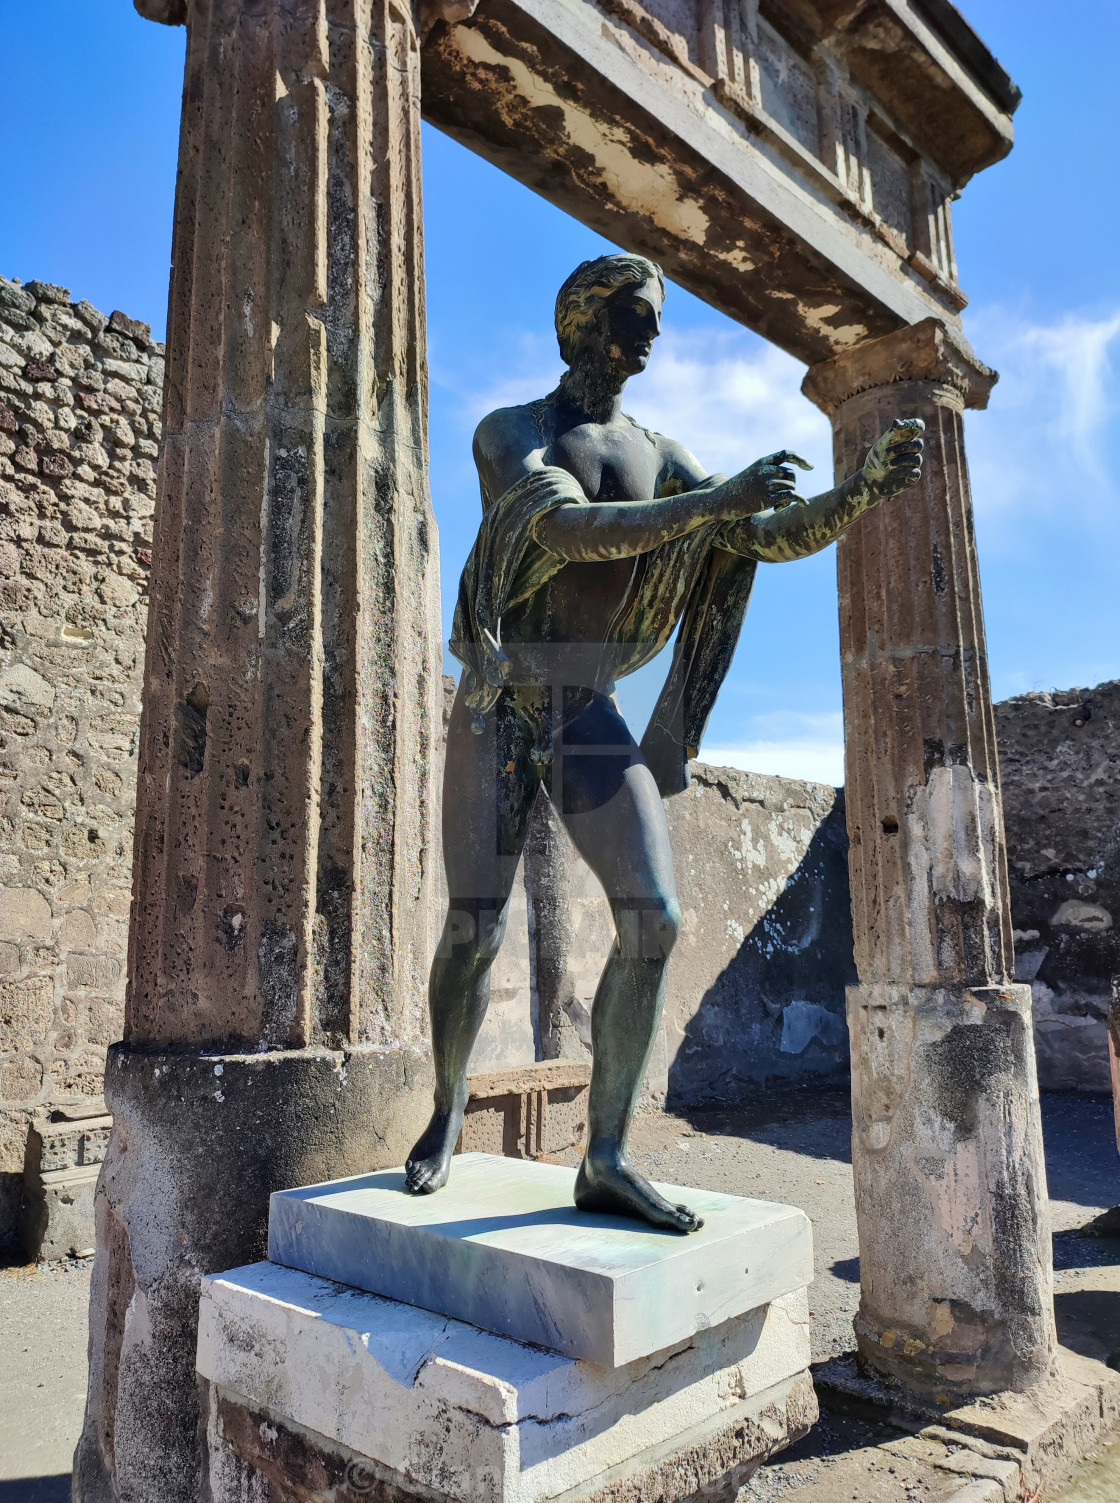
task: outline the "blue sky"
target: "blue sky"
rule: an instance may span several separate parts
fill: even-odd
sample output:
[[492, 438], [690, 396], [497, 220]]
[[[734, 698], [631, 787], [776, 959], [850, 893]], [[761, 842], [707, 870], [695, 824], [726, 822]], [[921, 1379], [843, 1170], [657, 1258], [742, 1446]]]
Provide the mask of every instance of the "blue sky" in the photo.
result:
[[[962, 9], [1024, 90], [1013, 154], [972, 181], [954, 210], [958, 257], [969, 302], [965, 328], [982, 358], [1002, 371], [989, 410], [967, 421], [994, 693], [998, 698], [1032, 689], [1089, 685], [1120, 674], [1120, 470], [1116, 375], [1120, 354], [1120, 293], [1116, 281], [1118, 216], [1109, 127], [1120, 26], [1116, 0], [1082, 0], [1056, 17], [1049, 0], [962, 0]], [[0, 0], [0, 274], [60, 282], [108, 312], [117, 307], [164, 328], [184, 33], [143, 22], [125, 0]], [[550, 325], [554, 291], [578, 260], [606, 249], [603, 240], [438, 133], [424, 129], [433, 499], [441, 533], [444, 600], [449, 603], [479, 515], [469, 441], [474, 424], [493, 405], [545, 394], [561, 370]], [[797, 565], [764, 568], [736, 660], [710, 727], [704, 754], [761, 770], [840, 780], [841, 710], [833, 550]], [[672, 286], [661, 339], [648, 372], [629, 389], [627, 407], [638, 419], [682, 439], [712, 468], [735, 469], [780, 445], [802, 449], [828, 482], [828, 423], [800, 397], [798, 363]], [[637, 725], [656, 691], [657, 665], [624, 686], [623, 701]]]

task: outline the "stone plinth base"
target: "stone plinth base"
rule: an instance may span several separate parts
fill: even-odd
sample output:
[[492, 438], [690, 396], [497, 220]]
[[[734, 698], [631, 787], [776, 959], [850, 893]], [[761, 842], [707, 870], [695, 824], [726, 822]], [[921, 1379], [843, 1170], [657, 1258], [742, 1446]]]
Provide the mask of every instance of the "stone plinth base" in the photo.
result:
[[269, 1258], [276, 1263], [470, 1322], [477, 1327], [612, 1368], [663, 1350], [808, 1284], [813, 1277], [812, 1228], [804, 1213], [793, 1207], [692, 1188], [657, 1186], [670, 1203], [689, 1203], [705, 1220], [690, 1236], [654, 1229], [636, 1219], [584, 1213], [574, 1206], [574, 1169], [471, 1153], [454, 1159], [448, 1184], [434, 1195], [411, 1196], [404, 1192], [404, 1170], [397, 1169], [272, 1194], [269, 1221]]
[[210, 1479], [212, 1503], [296, 1503], [329, 1497], [336, 1503], [422, 1499], [439, 1503], [592, 1503], [683, 1503], [683, 1499], [730, 1500], [763, 1458], [803, 1435], [816, 1419], [817, 1407], [808, 1373], [809, 1335], [806, 1292], [802, 1288], [657, 1353], [612, 1370], [508, 1339], [412, 1306], [360, 1292], [301, 1272], [263, 1263], [204, 1279], [200, 1309], [197, 1371], [208, 1383]]
[[1028, 985], [923, 987], [875, 981], [847, 991], [853, 1089], [852, 1151], [860, 1250], [861, 1304], [854, 1326], [860, 1353], [870, 1368], [939, 1404], [1027, 1388], [1049, 1375], [1055, 1345], [1049, 1215]]

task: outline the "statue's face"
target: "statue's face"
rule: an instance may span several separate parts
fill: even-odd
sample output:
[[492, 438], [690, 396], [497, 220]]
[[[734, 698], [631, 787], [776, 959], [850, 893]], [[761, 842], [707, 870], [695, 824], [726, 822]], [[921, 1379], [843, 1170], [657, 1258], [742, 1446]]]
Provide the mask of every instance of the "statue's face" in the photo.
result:
[[648, 362], [654, 340], [660, 333], [663, 298], [660, 283], [651, 279], [639, 284], [628, 284], [618, 289], [605, 301], [599, 327], [606, 355], [617, 374], [628, 377], [641, 372]]

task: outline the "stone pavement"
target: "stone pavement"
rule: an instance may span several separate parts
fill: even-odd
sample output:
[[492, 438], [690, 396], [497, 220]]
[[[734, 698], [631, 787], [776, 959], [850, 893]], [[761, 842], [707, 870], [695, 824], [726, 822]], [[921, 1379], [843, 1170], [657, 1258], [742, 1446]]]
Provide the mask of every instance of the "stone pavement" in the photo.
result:
[[87, 1316], [92, 1259], [0, 1268], [0, 1503], [62, 1503], [70, 1498], [71, 1457], [80, 1430], [85, 1400]]
[[[822, 1087], [771, 1096], [754, 1112], [693, 1115], [690, 1120], [659, 1113], [638, 1117], [632, 1139], [633, 1158], [657, 1179], [785, 1202], [801, 1207], [814, 1223], [816, 1282], [810, 1287], [814, 1362], [852, 1348], [851, 1321], [858, 1303], [858, 1259], [849, 1155], [850, 1127], [846, 1092]], [[69, 1497], [70, 1455], [80, 1429], [84, 1389], [89, 1264], [72, 1263], [0, 1269], [0, 1503], [58, 1503]], [[1097, 1212], [1120, 1202], [1120, 1163], [1113, 1135], [1111, 1105], [1105, 1097], [1044, 1096], [1043, 1114], [1055, 1232], [1056, 1302], [1060, 1340], [1077, 1352], [1120, 1365], [1120, 1242], [1076, 1235]], [[827, 1413], [808, 1439], [762, 1468], [740, 1496], [740, 1503], [767, 1503], [796, 1495], [800, 1503], [949, 1503], [996, 1503], [1004, 1489], [962, 1492], [962, 1478], [917, 1456], [912, 1436]], [[1063, 1503], [1100, 1503], [1120, 1495], [1117, 1460], [1110, 1457], [1063, 1493]]]

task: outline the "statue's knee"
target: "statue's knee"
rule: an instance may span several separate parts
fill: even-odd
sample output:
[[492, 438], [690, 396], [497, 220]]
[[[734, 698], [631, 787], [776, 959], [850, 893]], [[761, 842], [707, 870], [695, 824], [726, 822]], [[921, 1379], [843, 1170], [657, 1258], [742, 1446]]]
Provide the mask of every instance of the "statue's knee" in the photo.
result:
[[653, 961], [667, 959], [680, 935], [682, 924], [681, 910], [675, 898], [658, 897], [638, 907], [623, 909], [615, 915], [620, 950], [626, 958]]
[[448, 912], [437, 951], [437, 959], [455, 963], [467, 969], [485, 968], [491, 964], [499, 951], [505, 933], [505, 914], [492, 910], [477, 911], [471, 908], [453, 906]]
[[480, 961], [488, 967], [497, 956], [504, 938], [506, 929], [505, 914], [482, 914], [478, 923], [477, 951]]
[[678, 901], [674, 898], [666, 900], [661, 906], [656, 921], [658, 939], [662, 952], [668, 957], [680, 936], [683, 924], [682, 912]]

